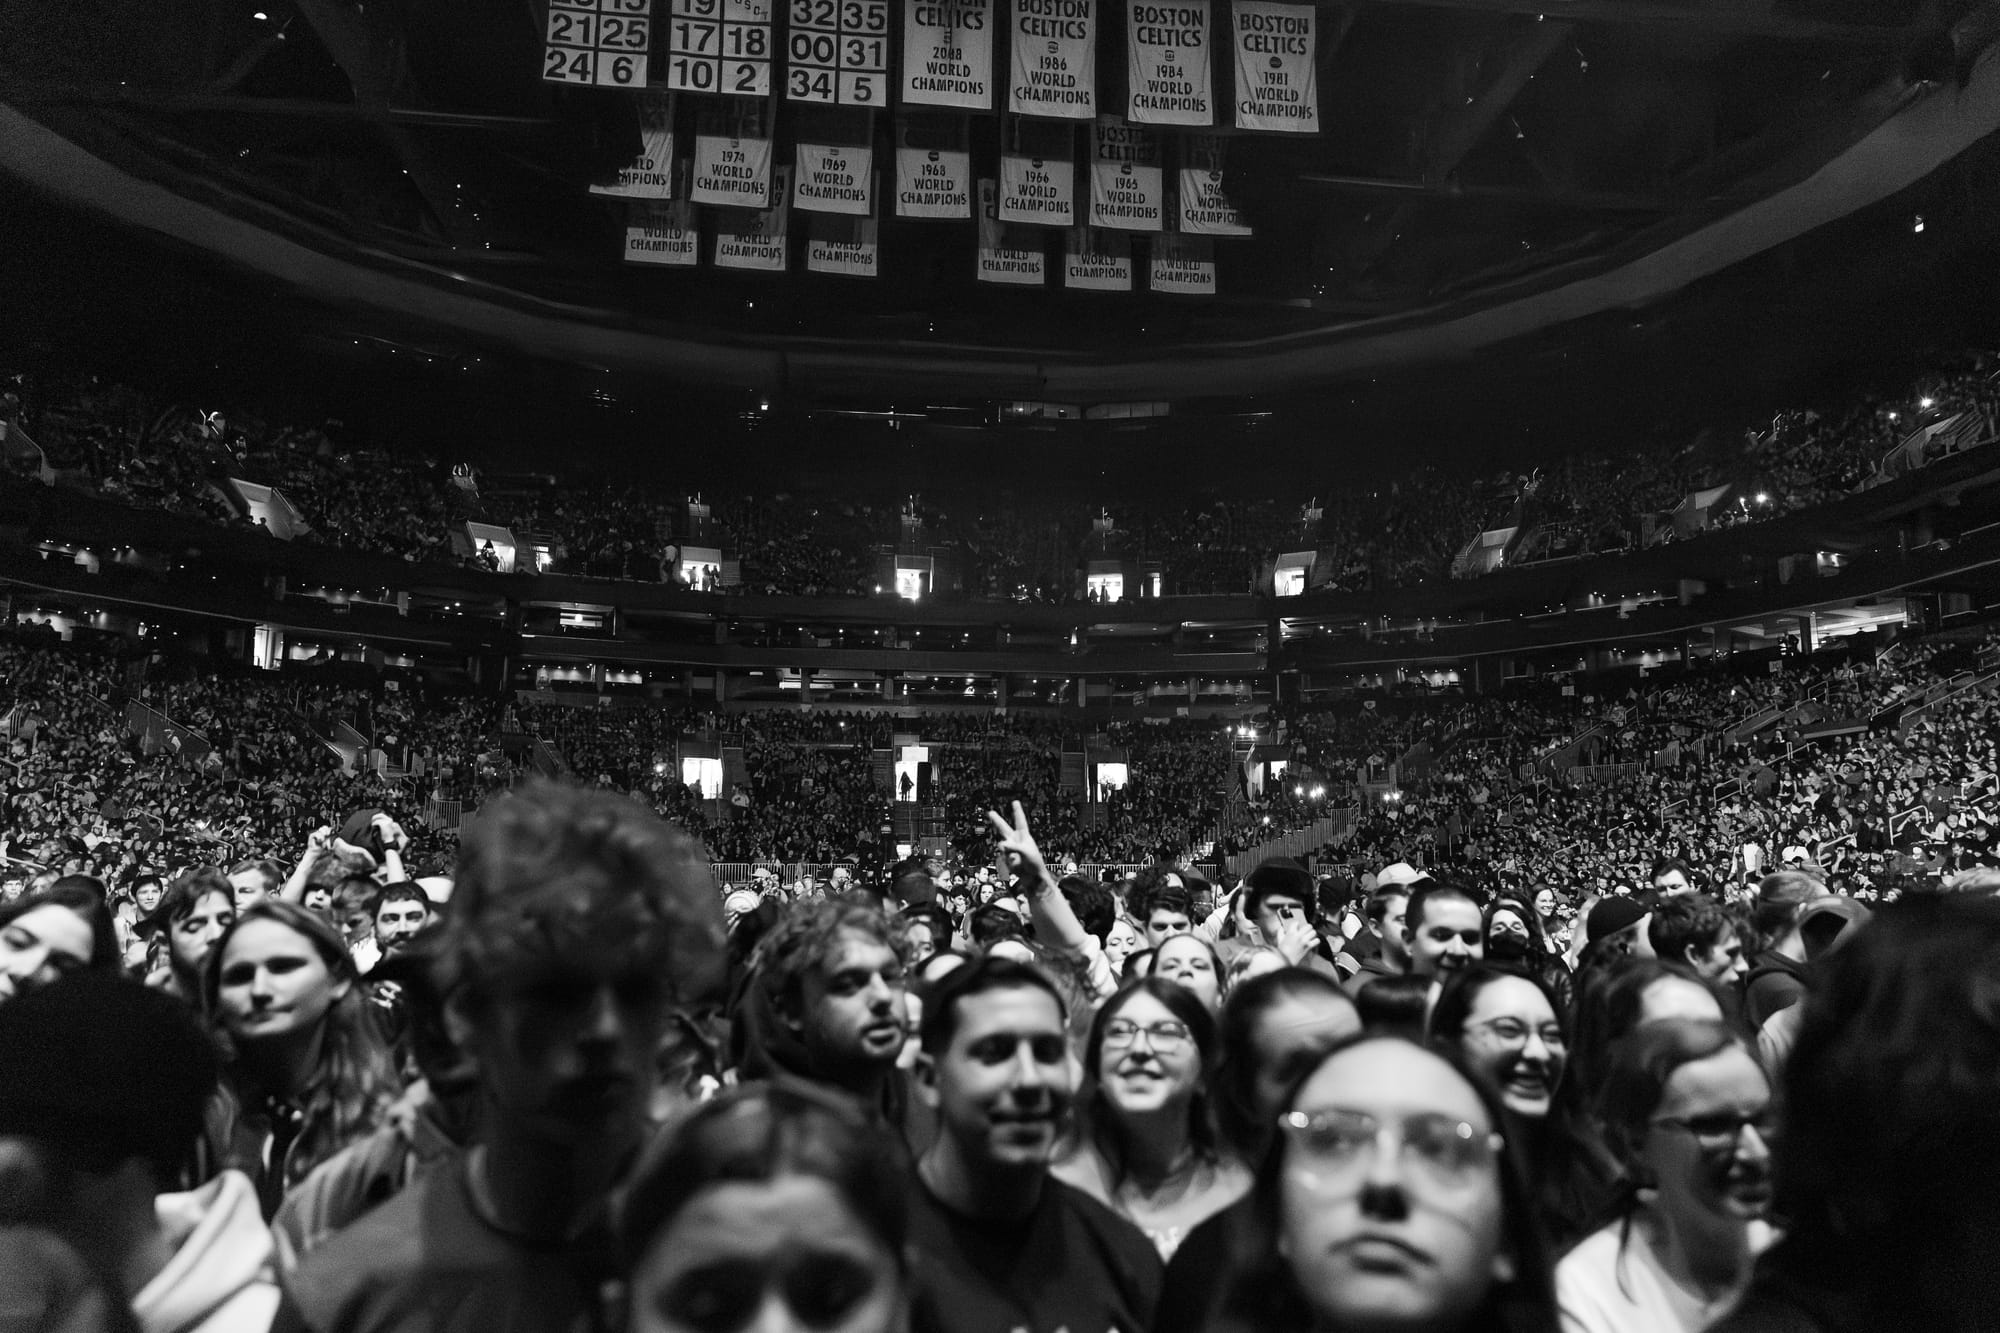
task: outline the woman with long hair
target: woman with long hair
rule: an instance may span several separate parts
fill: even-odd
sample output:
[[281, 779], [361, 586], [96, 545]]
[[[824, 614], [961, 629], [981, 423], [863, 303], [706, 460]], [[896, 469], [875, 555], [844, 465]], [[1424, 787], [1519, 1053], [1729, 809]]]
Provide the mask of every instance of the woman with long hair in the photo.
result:
[[1482, 1080], [1451, 1055], [1392, 1036], [1369, 1034], [1346, 1041], [1327, 1053], [1283, 1102], [1277, 1135], [1258, 1172], [1252, 1196], [1258, 1233], [1213, 1327], [1226, 1333], [1319, 1330], [1329, 1333], [1553, 1333], [1557, 1325], [1547, 1251], [1509, 1152], [1501, 1104]]
[[339, 935], [318, 916], [295, 904], [266, 900], [243, 910], [209, 955], [204, 981], [204, 1003], [225, 1047], [224, 1107], [211, 1126], [210, 1147], [217, 1167], [243, 1170], [256, 1184], [267, 1221], [287, 1192], [320, 1162], [377, 1127], [400, 1088], [393, 1065], [364, 999], [355, 966]]
[[1154, 978], [1128, 984], [1098, 1011], [1084, 1050], [1088, 1090], [1081, 1103], [1081, 1126], [1074, 1151], [1054, 1169], [1059, 1178], [1091, 1195], [1140, 1226], [1166, 1259], [1193, 1227], [1236, 1201], [1249, 1187], [1249, 1172], [1222, 1149], [1207, 1088], [1218, 1050], [1214, 1020], [1197, 997], [1176, 983]]
[[1565, 1015], [1540, 977], [1486, 962], [1461, 969], [1443, 989], [1429, 1019], [1429, 1043], [1456, 1056], [1494, 1084], [1508, 1119], [1508, 1132], [1550, 1234], [1559, 1241], [1571, 1240], [1595, 1220], [1613, 1174], [1584, 1124], [1583, 1105], [1570, 1084], [1570, 1037]]
[[0, 1002], [37, 988], [73, 970], [116, 970], [121, 964], [116, 925], [102, 894], [70, 877], [0, 907]]
[[712, 1333], [716, 1329], [785, 1328], [860, 1333], [901, 1333], [908, 1325], [908, 1183], [904, 1157], [850, 1103], [809, 1084], [747, 1084], [699, 1106], [639, 1162], [625, 1195], [617, 1226], [630, 1287], [631, 1333]]
[[1718, 1021], [1665, 1019], [1639, 1027], [1615, 1045], [1597, 1104], [1606, 1139], [1625, 1170], [1624, 1196], [1612, 1221], [1580, 1242], [1556, 1268], [1557, 1293], [1567, 1333], [1700, 1333], [1728, 1314], [1748, 1288], [1756, 1256], [1770, 1239], [1772, 1088], [1746, 1043]]

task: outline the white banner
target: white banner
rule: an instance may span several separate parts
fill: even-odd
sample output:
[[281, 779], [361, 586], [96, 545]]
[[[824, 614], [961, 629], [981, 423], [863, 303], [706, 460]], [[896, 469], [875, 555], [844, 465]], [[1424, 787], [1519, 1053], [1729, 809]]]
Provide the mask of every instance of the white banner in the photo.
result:
[[1158, 125], [1209, 126], [1214, 124], [1211, 64], [1212, 38], [1208, 0], [1178, 4], [1152, 0], [1127, 0], [1127, 28], [1129, 117], [1134, 123]]
[[690, 197], [697, 203], [715, 206], [766, 208], [772, 204], [772, 140], [764, 138], [736, 138], [697, 134]]
[[1093, 129], [1093, 153], [1090, 178], [1091, 199], [1090, 226], [1156, 232], [1164, 228], [1164, 179], [1158, 141], [1151, 131], [1130, 127], [1116, 117], [1100, 117]]
[[696, 266], [699, 261], [698, 248], [699, 230], [694, 207], [689, 200], [670, 203], [645, 203], [632, 205], [628, 208], [625, 230], [624, 259], [628, 263], [670, 266]]
[[1149, 289], [1156, 293], [1213, 296], [1217, 291], [1213, 241], [1210, 237], [1169, 234], [1153, 239], [1149, 269]]
[[995, 180], [983, 178], [978, 182], [980, 202], [977, 277], [979, 281], [1003, 284], [1045, 286], [1045, 256], [1039, 232], [1014, 232], [999, 219], [997, 212], [997, 186]]
[[1249, 221], [1224, 192], [1225, 139], [1212, 135], [1187, 135], [1181, 141], [1182, 165], [1179, 175], [1180, 231], [1191, 234], [1218, 236], [1249, 236], [1254, 233]]
[[867, 217], [872, 211], [873, 145], [840, 146], [799, 143], [796, 147], [794, 203], [800, 210]]
[[774, 45], [771, 0], [670, 0], [668, 51], [665, 85], [669, 90], [761, 98], [770, 96]]
[[904, 0], [902, 103], [986, 111], [994, 110], [993, 88], [995, 0]]
[[806, 266], [809, 271], [848, 277], [873, 278], [878, 275], [879, 263], [878, 221], [871, 217], [844, 217], [829, 215], [815, 215], [809, 219]]
[[664, 93], [646, 91], [639, 94], [638, 101], [641, 126], [642, 148], [638, 157], [620, 169], [614, 182], [604, 185], [592, 184], [588, 190], [595, 195], [633, 199], [667, 200], [672, 198], [673, 138], [671, 119], [672, 99]]
[[718, 215], [713, 263], [720, 268], [784, 273], [788, 266], [788, 235], [790, 167], [778, 167], [774, 173], [774, 207], [754, 211], [732, 211]]
[[1035, 158], [1003, 154], [1000, 163], [999, 218], [1005, 222], [1052, 226], [1069, 226], [1075, 223], [1075, 165], [1067, 160]]
[[887, 104], [887, 76], [890, 29], [890, 0], [789, 0], [785, 96], [792, 101], [884, 108]]
[[903, 218], [964, 220], [971, 217], [972, 184], [969, 152], [963, 150], [925, 149], [899, 143], [896, 156], [896, 215]]
[[1065, 232], [1064, 286], [1071, 289], [1121, 292], [1133, 290], [1130, 237], [1121, 234], [1101, 232], [1093, 228], [1077, 227]]
[[1316, 9], [1310, 5], [1272, 3], [1267, 0], [1232, 0], [1237, 100], [1235, 124], [1241, 129], [1302, 133], [1318, 131], [1316, 76]]
[[1091, 119], [1096, 113], [1095, 84], [1096, 0], [1012, 0], [1010, 110], [1017, 114], [1073, 119]]

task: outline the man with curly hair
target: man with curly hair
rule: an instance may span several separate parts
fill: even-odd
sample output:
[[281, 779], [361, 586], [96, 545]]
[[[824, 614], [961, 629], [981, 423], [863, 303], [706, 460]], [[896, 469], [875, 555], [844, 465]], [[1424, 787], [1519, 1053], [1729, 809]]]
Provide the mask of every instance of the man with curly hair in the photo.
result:
[[584, 1330], [598, 1325], [609, 1245], [604, 1234], [606, 1200], [649, 1129], [665, 1044], [676, 1011], [699, 1002], [721, 983], [725, 955], [721, 906], [704, 848], [641, 805], [614, 793], [537, 782], [488, 807], [464, 839], [434, 971], [453, 1035], [476, 1067], [482, 1102], [473, 1143], [455, 1164], [434, 1169], [311, 1253], [295, 1272], [291, 1291], [304, 1326], [343, 1333], [487, 1333], [494, 1329]]
[[908, 945], [903, 922], [864, 902], [835, 898], [798, 905], [760, 941], [751, 965], [753, 984], [740, 1016], [755, 1044], [746, 1053], [745, 1074], [802, 1079], [836, 1089], [881, 1113], [908, 1134], [911, 1104], [899, 1067], [909, 1030], [907, 979]]

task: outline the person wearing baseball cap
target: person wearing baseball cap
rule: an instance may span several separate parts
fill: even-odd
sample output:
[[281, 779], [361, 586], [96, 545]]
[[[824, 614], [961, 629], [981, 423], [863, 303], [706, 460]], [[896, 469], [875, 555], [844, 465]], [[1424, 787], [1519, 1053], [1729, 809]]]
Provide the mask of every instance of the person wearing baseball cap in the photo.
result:
[[186, 1004], [169, 995], [114, 974], [79, 971], [0, 1007], [0, 1136], [22, 1141], [38, 1168], [34, 1183], [9, 1200], [11, 1213], [40, 1222], [70, 1246], [116, 1297], [128, 1303], [142, 1333], [254, 1333], [269, 1328], [280, 1304], [273, 1240], [261, 1217], [255, 1188], [246, 1175], [229, 1170], [190, 1193], [162, 1193], [192, 1157], [219, 1074], [219, 1055]]

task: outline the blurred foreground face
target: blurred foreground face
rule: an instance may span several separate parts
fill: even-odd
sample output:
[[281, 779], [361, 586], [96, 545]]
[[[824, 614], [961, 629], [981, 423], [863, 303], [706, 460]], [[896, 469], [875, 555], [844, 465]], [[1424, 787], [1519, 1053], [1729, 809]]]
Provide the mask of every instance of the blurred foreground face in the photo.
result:
[[336, 978], [310, 939], [275, 920], [252, 920], [232, 934], [220, 962], [216, 1000], [220, 1018], [240, 1043], [275, 1040], [310, 1032], [349, 989], [349, 982]]
[[65, 906], [51, 902], [27, 911], [0, 929], [0, 1002], [52, 981], [67, 971], [87, 968], [94, 948], [90, 923]]
[[1281, 1252], [1320, 1326], [1350, 1332], [1458, 1328], [1495, 1284], [1512, 1278], [1512, 1259], [1503, 1249], [1503, 1205], [1492, 1126], [1476, 1093], [1449, 1065], [1419, 1048], [1397, 1041], [1370, 1041], [1331, 1057], [1302, 1086], [1281, 1126], [1285, 1136], [1279, 1215]]
[[654, 1239], [636, 1265], [631, 1284], [631, 1327], [635, 1333], [892, 1333], [904, 1328], [904, 1295], [895, 1258], [827, 1181], [804, 1175], [767, 1181], [722, 1183], [702, 1189]]
[[1750, 1053], [1733, 1047], [1676, 1069], [1668, 1079], [1641, 1155], [1657, 1183], [1657, 1207], [1687, 1227], [1713, 1228], [1760, 1219], [1768, 1212], [1772, 1195], [1770, 1137], [1775, 1130], [1769, 1083]]

